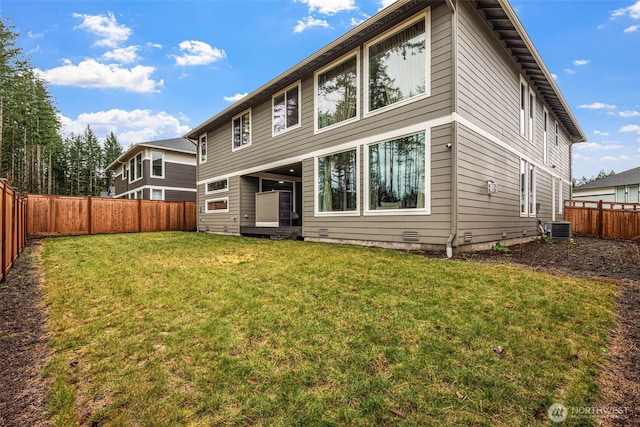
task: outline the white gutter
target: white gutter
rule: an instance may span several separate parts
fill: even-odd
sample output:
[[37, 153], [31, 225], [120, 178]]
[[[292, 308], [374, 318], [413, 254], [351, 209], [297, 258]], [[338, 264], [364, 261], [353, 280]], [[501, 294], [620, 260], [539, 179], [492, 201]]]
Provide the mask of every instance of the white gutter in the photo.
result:
[[[451, 204], [451, 229], [449, 237], [446, 243], [446, 254], [448, 258], [453, 258], [453, 244], [457, 233], [458, 223], [458, 151], [457, 136], [458, 120], [453, 120], [451, 124], [452, 128], [451, 159], [452, 159], [451, 168], [451, 183], [452, 187]], [[452, 102], [453, 117], [457, 117], [458, 107], [458, 16], [456, 8], [457, 0], [447, 0], [447, 3], [451, 9], [452, 15], [451, 19], [452, 25]], [[456, 6], [452, 2], [456, 1]]]

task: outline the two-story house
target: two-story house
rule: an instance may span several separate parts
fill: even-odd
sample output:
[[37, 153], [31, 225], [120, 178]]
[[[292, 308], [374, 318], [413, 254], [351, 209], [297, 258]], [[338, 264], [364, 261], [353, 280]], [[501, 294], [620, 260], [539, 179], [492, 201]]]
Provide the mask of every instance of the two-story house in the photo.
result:
[[485, 249], [498, 241], [507, 244], [529, 240], [538, 234], [538, 218], [544, 222], [563, 219], [563, 198], [569, 198], [571, 181], [571, 144], [586, 140], [582, 130], [509, 3], [505, 0], [447, 1], [399, 0], [303, 61], [190, 131], [186, 137], [198, 140], [198, 223], [200, 231], [251, 235], [287, 231], [306, 240], [446, 251], [450, 255], [459, 250]]
[[115, 198], [176, 201], [196, 201], [196, 170], [197, 166], [196, 157], [196, 141], [183, 138], [170, 139], [138, 143], [134, 145], [108, 166], [107, 170], [114, 171]]

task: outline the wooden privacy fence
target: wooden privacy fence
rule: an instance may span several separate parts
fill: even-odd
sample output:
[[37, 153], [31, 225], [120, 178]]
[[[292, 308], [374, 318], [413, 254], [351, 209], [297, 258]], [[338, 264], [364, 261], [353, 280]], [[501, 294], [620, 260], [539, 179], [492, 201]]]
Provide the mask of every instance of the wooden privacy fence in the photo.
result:
[[39, 195], [28, 194], [27, 199], [27, 234], [98, 234], [140, 232], [179, 231], [195, 231], [197, 223], [196, 216], [196, 203], [179, 201], [157, 201], [137, 199], [124, 199]]
[[1, 217], [0, 224], [1, 245], [0, 264], [0, 281], [5, 281], [7, 273], [26, 244], [26, 201], [19, 196], [16, 190], [10, 187], [3, 178], [0, 182], [0, 213]]
[[570, 222], [572, 226], [572, 233], [580, 235], [584, 235], [597, 236], [601, 238], [609, 238], [630, 240], [640, 238], [640, 204], [636, 203], [620, 203], [597, 201], [566, 200], [564, 203], [564, 210], [565, 220]]

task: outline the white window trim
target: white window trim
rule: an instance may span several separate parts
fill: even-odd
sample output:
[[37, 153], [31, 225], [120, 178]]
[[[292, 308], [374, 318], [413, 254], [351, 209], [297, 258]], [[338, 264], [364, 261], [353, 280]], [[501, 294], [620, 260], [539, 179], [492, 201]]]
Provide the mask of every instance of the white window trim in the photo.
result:
[[[202, 134], [204, 135], [200, 135], [199, 139], [198, 150], [198, 160], [200, 164], [205, 163], [207, 162], [208, 148], [207, 134]], [[203, 157], [202, 153], [202, 147], [203, 141], [204, 139], [205, 153]]]
[[[314, 73], [314, 134], [325, 132], [360, 120], [361, 77], [360, 68], [360, 50], [357, 48], [341, 57]], [[333, 68], [337, 65], [350, 59], [355, 56], [356, 60], [356, 93], [356, 115], [352, 118], [322, 128], [318, 128], [318, 76]]]
[[128, 166], [129, 162], [128, 161], [124, 163], [123, 162], [121, 176], [122, 181], [127, 181], [128, 179], [129, 174], [128, 173]]
[[[160, 179], [165, 179], [165, 170], [166, 166], [165, 161], [165, 155], [164, 151], [158, 150], [151, 150], [150, 165], [150, 172], [151, 178]], [[161, 154], [162, 174], [163, 175], [154, 175], [153, 172], [153, 154], [155, 153], [159, 153]]]
[[[215, 194], [219, 193], [228, 192], [229, 190], [229, 180], [227, 176], [226, 178], [216, 179], [207, 181], [204, 183], [205, 189], [205, 195]], [[225, 189], [216, 190], [210, 191], [207, 190], [209, 184], [213, 182], [217, 182], [218, 181], [226, 181], [227, 185]]]
[[527, 131], [528, 113], [527, 114], [529, 99], [528, 92], [529, 94], [528, 84], [524, 78], [520, 75], [519, 94], [519, 114], [520, 136], [527, 138]]
[[[429, 97], [431, 92], [431, 8], [427, 6], [427, 9], [414, 17], [395, 26], [380, 36], [364, 45], [364, 78], [365, 85], [364, 98], [364, 117], [370, 117], [402, 106]], [[369, 111], [369, 91], [368, 87], [369, 75], [369, 47], [377, 43], [395, 33], [399, 32], [408, 27], [421, 20], [425, 20], [425, 92], [392, 104], [377, 109], [373, 111]]]
[[[525, 182], [524, 184], [525, 190], [524, 203], [525, 201], [526, 212], [523, 212], [520, 208], [520, 217], [526, 218], [529, 217], [536, 217], [537, 191], [537, 168], [534, 163], [524, 158], [520, 158], [518, 165], [519, 172], [518, 173], [518, 180], [521, 181], [521, 173], [522, 161], [525, 165]], [[531, 188], [533, 188], [533, 205], [530, 204]], [[533, 176], [533, 185], [530, 183]], [[519, 197], [523, 196], [519, 191]], [[530, 212], [532, 208], [534, 212]], [[518, 185], [521, 186], [522, 182]]]
[[544, 164], [548, 164], [549, 152], [548, 136], [549, 134], [549, 113], [547, 108], [543, 105], [543, 160]]
[[[205, 213], [215, 213], [213, 214], [222, 213], [228, 213], [229, 211], [229, 198], [227, 197], [222, 197], [224, 198], [219, 198], [209, 199], [205, 200]], [[213, 202], [217, 202], [219, 201], [226, 201], [227, 205], [227, 209], [213, 210], [209, 210], [208, 207], [209, 203]]]
[[[132, 159], [135, 167], [133, 169], [129, 168], [128, 174], [129, 178], [128, 183], [134, 183], [143, 179], [144, 177], [144, 160], [143, 152], [139, 152], [128, 160], [129, 165]], [[141, 177], [135, 178], [137, 174], [137, 157], [141, 155], [140, 169], [141, 167], [140, 176]], [[130, 178], [134, 177], [134, 179]]]
[[[231, 142], [232, 152], [235, 152], [251, 146], [253, 141], [253, 134], [252, 127], [253, 125], [252, 108], [249, 108], [238, 114], [233, 117], [231, 121], [232, 122], [231, 131]], [[239, 147], [235, 147], [235, 143], [234, 138], [235, 137], [234, 130], [234, 121], [238, 118], [243, 116], [248, 113], [249, 115], [249, 143], [244, 145], [240, 145]]]
[[[271, 127], [272, 131], [272, 137], [278, 136], [298, 128], [302, 126], [302, 116], [301, 112], [302, 108], [301, 103], [302, 97], [301, 84], [301, 80], [299, 80], [277, 93], [272, 96], [272, 101], [271, 105], [272, 111], [272, 123]], [[290, 127], [286, 127], [282, 130], [277, 132], [274, 129], [273, 111], [274, 105], [274, 101], [277, 96], [284, 94], [285, 96], [285, 106], [286, 104], [286, 93], [290, 90], [297, 86], [298, 88], [298, 123]], [[286, 112], [285, 114], [285, 125], [286, 123]]]
[[559, 144], [559, 137], [560, 132], [559, 125], [557, 121], [554, 121], [555, 125], [555, 145], [558, 146]]
[[536, 94], [529, 87], [528, 96], [528, 113], [527, 118], [528, 134], [527, 132], [529, 142], [535, 145], [535, 138], [536, 116]]
[[[165, 190], [162, 188], [151, 188], [150, 191], [150, 199], [153, 200], [157, 200], [164, 201], [165, 199]], [[161, 193], [161, 198], [159, 199], [154, 199], [153, 196], [153, 192], [155, 191], [160, 191]]]
[[[359, 183], [361, 174], [360, 172], [361, 158], [361, 145], [355, 147], [326, 154], [319, 156], [314, 156], [314, 217], [332, 217], [355, 216], [360, 216], [361, 194], [361, 183]], [[356, 210], [352, 211], [323, 212], [319, 211], [319, 200], [318, 195], [319, 191], [318, 178], [318, 159], [321, 158], [345, 152], [353, 151], [354, 149], [356, 153]]]
[[[364, 146], [364, 162], [363, 166], [364, 170], [364, 216], [390, 216], [431, 215], [431, 147], [431, 140], [430, 127], [416, 132], [404, 133], [399, 133], [374, 142], [369, 143]], [[425, 139], [425, 208], [405, 209], [373, 210], [369, 210], [369, 147], [387, 141], [418, 134], [419, 133], [425, 133]]]

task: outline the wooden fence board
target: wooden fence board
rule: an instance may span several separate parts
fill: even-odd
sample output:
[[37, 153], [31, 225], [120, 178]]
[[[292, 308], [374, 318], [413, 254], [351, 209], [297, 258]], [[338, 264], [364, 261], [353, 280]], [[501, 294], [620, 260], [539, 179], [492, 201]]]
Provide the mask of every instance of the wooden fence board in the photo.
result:
[[27, 214], [30, 234], [98, 234], [140, 232], [175, 231], [196, 231], [196, 202], [178, 202], [82, 197], [37, 195], [28, 195]]
[[579, 235], [583, 235], [598, 236], [602, 238], [608, 238], [628, 240], [640, 239], [640, 204], [636, 203], [620, 203], [596, 201], [586, 201], [568, 200], [564, 202], [565, 216], [565, 220], [571, 222], [572, 226], [572, 233]]
[[26, 229], [27, 225], [26, 216], [26, 203], [24, 199], [20, 198], [16, 190], [9, 186], [5, 180], [0, 180], [0, 236], [1, 240], [0, 261], [0, 281], [4, 281], [9, 270], [20, 253], [23, 249], [26, 243]]

